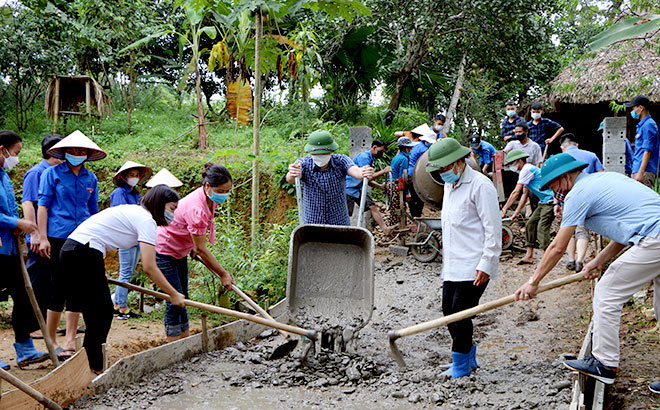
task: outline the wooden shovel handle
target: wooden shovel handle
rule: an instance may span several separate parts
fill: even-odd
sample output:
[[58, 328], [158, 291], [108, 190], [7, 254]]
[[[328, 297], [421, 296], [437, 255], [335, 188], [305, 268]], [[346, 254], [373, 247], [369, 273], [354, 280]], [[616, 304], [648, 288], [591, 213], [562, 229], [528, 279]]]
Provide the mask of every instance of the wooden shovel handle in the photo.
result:
[[[390, 340], [395, 340], [401, 337], [412, 335], [442, 326], [472, 317], [476, 315], [514, 302], [515, 298], [513, 294], [453, 314], [394, 331], [389, 333]], [[558, 287], [585, 279], [583, 273], [576, 273], [553, 281], [538, 287], [536, 295]]]
[[[201, 309], [208, 311], [242, 319], [280, 330], [314, 339], [316, 338], [316, 331], [308, 330], [282, 323], [269, 319], [263, 318], [237, 311], [186, 299], [184, 299], [184, 305]], [[170, 295], [131, 284], [108, 278], [108, 283], [118, 285], [125, 288], [170, 301]]]
[[[239, 288], [236, 285], [232, 284], [232, 290], [237, 294], [251, 307], [263, 317], [270, 320], [274, 320], [274, 318], [257, 303], [254, 301], [246, 294]], [[283, 337], [287, 338], [290, 336], [286, 332], [279, 330]]]

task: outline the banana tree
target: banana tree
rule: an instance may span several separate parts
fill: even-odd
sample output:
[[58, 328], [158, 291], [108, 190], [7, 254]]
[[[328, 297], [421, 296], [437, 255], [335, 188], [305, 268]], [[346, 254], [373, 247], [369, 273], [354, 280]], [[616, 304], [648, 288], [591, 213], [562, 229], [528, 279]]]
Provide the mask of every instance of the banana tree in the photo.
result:
[[660, 15], [656, 14], [649, 14], [641, 17], [633, 17], [625, 19], [613, 25], [606, 30], [591, 38], [588, 47], [594, 51], [612, 44], [631, 39], [639, 38], [640, 39], [653, 36], [656, 33], [660, 32]]

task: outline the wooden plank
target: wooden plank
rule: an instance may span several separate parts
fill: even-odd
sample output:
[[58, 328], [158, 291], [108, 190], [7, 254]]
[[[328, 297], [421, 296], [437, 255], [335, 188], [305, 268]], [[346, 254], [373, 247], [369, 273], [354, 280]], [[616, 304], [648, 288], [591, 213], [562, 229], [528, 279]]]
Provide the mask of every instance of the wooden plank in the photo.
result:
[[56, 78], [55, 82], [54, 101], [54, 117], [53, 134], [57, 134], [57, 126], [59, 118], [60, 102], [60, 79]]
[[605, 384], [597, 380], [595, 383], [593, 399], [591, 407], [591, 410], [602, 410], [604, 406], [604, 398], [606, 386]]
[[90, 80], [86, 80], [85, 83], [85, 91], [86, 111], [86, 115], [89, 117], [91, 113], [91, 97]]
[[[67, 407], [84, 394], [92, 392], [92, 383], [93, 375], [90, 371], [86, 352], [83, 348], [71, 358], [45, 376], [30, 384], [30, 386], [63, 407]], [[43, 406], [35, 401], [20, 390], [16, 389], [8, 392], [0, 396], [0, 409], [24, 410], [43, 409]]]
[[503, 185], [502, 173], [504, 158], [504, 151], [496, 151], [494, 157], [493, 163], [494, 167], [493, 178], [498, 196], [499, 203], [506, 201]]

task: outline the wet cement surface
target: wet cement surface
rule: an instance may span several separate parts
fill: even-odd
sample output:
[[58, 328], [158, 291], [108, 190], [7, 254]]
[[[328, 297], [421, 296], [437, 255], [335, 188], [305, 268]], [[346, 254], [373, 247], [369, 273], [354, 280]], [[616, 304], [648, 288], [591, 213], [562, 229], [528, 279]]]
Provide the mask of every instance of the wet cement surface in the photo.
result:
[[[511, 305], [478, 316], [474, 321], [479, 367], [471, 376], [458, 379], [443, 378], [441, 365], [451, 362], [449, 331], [442, 328], [397, 340], [408, 366], [401, 370], [389, 356], [387, 332], [441, 316], [441, 296], [440, 262], [422, 264], [409, 257], [395, 257], [382, 255], [377, 258], [375, 274], [375, 309], [371, 320], [352, 341], [347, 352], [337, 354], [328, 348], [300, 361], [305, 346], [302, 342], [290, 356], [272, 362], [266, 359], [275, 347], [284, 342], [281, 337], [269, 329], [250, 342], [200, 356], [144, 378], [138, 384], [112, 390], [101, 396], [79, 400], [72, 409], [204, 409], [375, 408], [420, 408], [557, 409], [568, 408], [571, 376], [558, 359], [562, 353], [576, 353], [584, 335], [575, 330], [587, 327], [579, 321], [585, 310], [584, 300], [588, 300], [588, 285], [576, 284], [541, 295], [539, 300]], [[510, 294], [530, 276], [532, 267], [522, 268], [513, 265], [517, 259], [504, 256], [500, 278], [489, 284], [482, 302]], [[546, 280], [569, 274], [562, 268], [556, 268]]]

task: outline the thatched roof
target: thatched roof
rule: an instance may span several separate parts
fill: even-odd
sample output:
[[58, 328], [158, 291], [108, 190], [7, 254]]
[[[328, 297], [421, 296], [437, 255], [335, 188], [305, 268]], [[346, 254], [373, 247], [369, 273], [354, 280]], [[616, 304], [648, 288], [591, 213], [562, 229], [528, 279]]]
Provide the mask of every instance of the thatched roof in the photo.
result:
[[586, 55], [564, 69], [550, 84], [550, 101], [577, 104], [592, 104], [614, 100], [621, 102], [628, 101], [637, 94], [645, 94], [653, 101], [660, 102], [660, 53], [658, 49], [659, 36], [649, 40], [631, 40], [609, 46], [597, 51]]
[[109, 115], [111, 111], [110, 105], [111, 101], [109, 97], [105, 92], [100, 84], [92, 77], [80, 75], [74, 75], [72, 76], [54, 76], [47, 89], [45, 104], [46, 113], [49, 118], [53, 118], [55, 107], [55, 89], [56, 79], [60, 79], [59, 100], [59, 111], [80, 112], [85, 112], [86, 92], [85, 83], [90, 80], [91, 105], [99, 116]]

